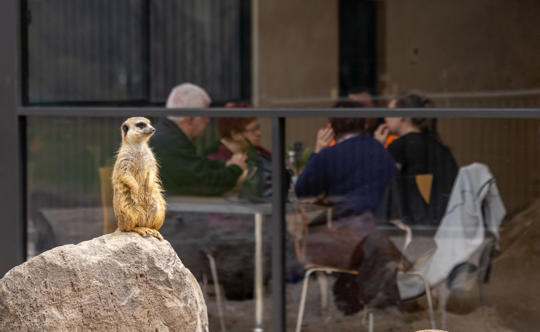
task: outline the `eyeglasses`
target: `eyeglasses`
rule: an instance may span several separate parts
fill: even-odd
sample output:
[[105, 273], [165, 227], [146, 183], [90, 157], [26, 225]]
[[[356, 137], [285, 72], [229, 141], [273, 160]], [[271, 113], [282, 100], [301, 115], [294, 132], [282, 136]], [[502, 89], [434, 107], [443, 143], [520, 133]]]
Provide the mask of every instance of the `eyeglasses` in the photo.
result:
[[247, 126], [244, 130], [244, 133], [253, 133], [261, 130], [261, 128], [259, 124], [258, 124], [252, 128], [247, 128]]

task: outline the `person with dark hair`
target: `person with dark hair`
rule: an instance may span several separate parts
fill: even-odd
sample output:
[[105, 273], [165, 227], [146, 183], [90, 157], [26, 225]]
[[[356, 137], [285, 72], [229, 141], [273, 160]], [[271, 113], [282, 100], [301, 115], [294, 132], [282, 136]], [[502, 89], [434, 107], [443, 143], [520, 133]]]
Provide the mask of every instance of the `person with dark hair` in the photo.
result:
[[[364, 134], [366, 121], [362, 118], [330, 118], [328, 127], [318, 131], [316, 148], [308, 161], [295, 186], [296, 195], [301, 198], [324, 195], [329, 202], [334, 208], [333, 218], [338, 221], [342, 221], [353, 228], [358, 232], [364, 234], [368, 233], [374, 224], [372, 214], [377, 207], [382, 194], [390, 180], [398, 172], [390, 155], [378, 142], [368, 135]], [[328, 147], [329, 142], [335, 137], [336, 145]]]
[[[384, 124], [377, 129], [374, 136], [379, 142], [383, 143], [390, 132], [400, 136], [388, 146], [388, 150], [392, 156], [402, 176], [403, 185], [400, 186], [402, 200], [401, 204], [404, 210], [400, 212], [401, 216], [393, 216], [403, 219], [408, 223], [430, 225], [437, 226], [444, 213], [446, 206], [458, 169], [457, 163], [451, 152], [442, 142], [437, 130], [437, 119], [425, 118], [387, 117]], [[394, 108], [425, 108], [434, 106], [433, 102], [425, 97], [414, 94], [404, 94], [390, 102], [389, 107]], [[421, 200], [414, 182], [415, 175], [429, 174], [433, 176], [429, 204]], [[408, 177], [410, 184], [405, 184]]]
[[[353, 99], [349, 100], [345, 100], [337, 101], [331, 108], [362, 108], [367, 106], [371, 107], [373, 104], [366, 104], [363, 102], [356, 100]], [[362, 133], [368, 134], [372, 136], [375, 129], [375, 126], [377, 122], [377, 118], [366, 118], [360, 120], [364, 121], [363, 123], [363, 128]], [[332, 146], [336, 144], [336, 140], [334, 137], [328, 144], [323, 147]], [[329, 122], [328, 128], [330, 128], [330, 124]], [[331, 121], [331, 119], [328, 120]]]

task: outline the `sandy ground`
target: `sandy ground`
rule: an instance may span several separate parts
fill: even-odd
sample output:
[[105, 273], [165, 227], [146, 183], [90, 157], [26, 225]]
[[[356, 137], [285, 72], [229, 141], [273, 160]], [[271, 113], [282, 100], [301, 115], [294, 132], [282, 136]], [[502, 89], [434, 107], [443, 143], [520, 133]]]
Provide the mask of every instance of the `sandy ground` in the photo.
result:
[[[317, 284], [314, 280], [310, 285], [302, 330], [308, 332], [353, 331], [368, 331], [368, 323], [366, 315], [362, 312], [349, 316], [344, 316], [331, 302], [327, 311], [323, 313], [320, 306], [319, 290]], [[374, 312], [374, 331], [414, 331], [430, 328], [429, 316], [425, 299], [421, 298], [417, 300], [406, 303], [402, 312], [392, 309], [378, 310]], [[485, 331], [484, 316], [475, 292], [474, 296], [462, 297], [458, 300], [449, 298], [447, 316], [447, 331]], [[226, 331], [251, 331], [253, 327], [254, 307], [253, 301], [225, 301]], [[500, 314], [496, 305], [492, 302], [487, 309], [487, 322], [489, 331], [536, 331], [539, 325], [530, 325], [530, 323], [512, 327], [514, 319], [506, 319], [505, 315]], [[287, 286], [287, 331], [295, 331], [301, 287], [301, 283]], [[214, 297], [210, 293], [208, 307], [211, 331], [220, 331]], [[265, 299], [265, 331], [271, 331], [271, 298], [268, 293]], [[436, 311], [437, 327], [441, 328], [440, 313]], [[524, 325], [529, 325], [526, 329]]]
[[[540, 331], [540, 292], [537, 288], [540, 283], [540, 199], [516, 215], [507, 218], [503, 225], [500, 235], [500, 255], [494, 258], [490, 282], [483, 287], [487, 306], [485, 318], [480, 303], [477, 285], [463, 294], [452, 294], [447, 304], [447, 321], [446, 330], [452, 331]], [[317, 283], [312, 279], [309, 290], [302, 331], [368, 331], [367, 322], [363, 313], [347, 316], [338, 311], [331, 297], [329, 308], [323, 313], [320, 307], [320, 296]], [[407, 302], [401, 312], [394, 309], [375, 310], [375, 331], [414, 331], [431, 328], [425, 297], [416, 300]], [[225, 319], [227, 331], [252, 331], [254, 319], [254, 300], [238, 301], [225, 301]], [[287, 331], [295, 331], [302, 282], [287, 285]], [[212, 288], [208, 287], [206, 294], [211, 331], [220, 331], [215, 298]], [[267, 289], [265, 295], [264, 330], [271, 331], [272, 301], [271, 290]], [[29, 250], [30, 256], [36, 253], [31, 240]], [[440, 313], [437, 313], [437, 327], [441, 327]], [[329, 295], [334, 280], [331, 276], [329, 282]], [[31, 231], [28, 238], [33, 238]]]
[[[503, 225], [500, 237], [500, 254], [493, 259], [491, 277], [488, 283], [483, 286], [486, 302], [486, 312], [484, 316], [480, 300], [478, 288], [476, 282], [466, 293], [452, 293], [448, 299], [446, 331], [499, 331], [503, 332], [540, 331], [540, 292], [537, 287], [540, 283], [540, 199], [520, 213], [508, 219]], [[367, 320], [362, 312], [349, 316], [345, 316], [337, 310], [331, 298], [329, 308], [323, 313], [321, 309], [319, 289], [316, 280], [311, 280], [309, 288], [307, 302], [302, 331], [316, 332], [329, 331], [368, 331]], [[374, 312], [374, 331], [414, 331], [431, 328], [425, 296], [416, 300], [407, 302], [401, 312], [394, 309], [378, 310]], [[225, 301], [225, 314], [227, 331], [251, 331], [253, 327], [254, 301]], [[287, 285], [287, 331], [295, 331], [302, 282]], [[211, 331], [220, 331], [215, 300], [211, 291], [208, 291], [208, 307]], [[265, 296], [264, 331], [271, 331], [271, 291], [267, 290]], [[441, 316], [436, 307], [437, 328], [441, 328]], [[329, 295], [333, 283], [334, 277], [329, 277]], [[435, 305], [438, 306], [435, 292]]]

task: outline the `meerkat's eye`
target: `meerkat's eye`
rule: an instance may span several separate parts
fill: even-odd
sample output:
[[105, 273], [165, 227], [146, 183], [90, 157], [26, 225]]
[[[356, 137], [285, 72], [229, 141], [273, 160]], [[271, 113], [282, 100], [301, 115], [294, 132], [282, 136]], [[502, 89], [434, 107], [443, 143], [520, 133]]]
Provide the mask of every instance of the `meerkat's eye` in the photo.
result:
[[126, 133], [127, 135], [127, 133], [129, 129], [128, 125], [125, 125], [125, 123], [122, 127], [122, 129], [125, 135]]
[[139, 122], [135, 125], [139, 128], [142, 129], [147, 126], [146, 125], [144, 122]]

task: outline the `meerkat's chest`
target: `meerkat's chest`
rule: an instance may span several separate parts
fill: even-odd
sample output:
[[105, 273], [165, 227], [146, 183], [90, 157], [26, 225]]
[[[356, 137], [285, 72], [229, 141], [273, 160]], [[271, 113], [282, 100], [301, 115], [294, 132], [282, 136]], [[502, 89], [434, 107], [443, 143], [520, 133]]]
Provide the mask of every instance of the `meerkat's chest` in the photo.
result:
[[131, 175], [140, 183], [146, 182], [152, 175], [155, 171], [156, 167], [156, 162], [153, 156], [150, 151], [146, 151], [132, 151], [123, 163], [126, 170]]

